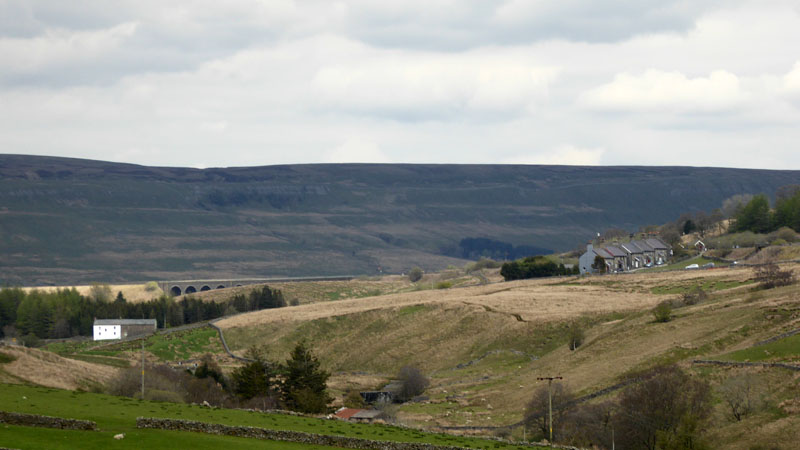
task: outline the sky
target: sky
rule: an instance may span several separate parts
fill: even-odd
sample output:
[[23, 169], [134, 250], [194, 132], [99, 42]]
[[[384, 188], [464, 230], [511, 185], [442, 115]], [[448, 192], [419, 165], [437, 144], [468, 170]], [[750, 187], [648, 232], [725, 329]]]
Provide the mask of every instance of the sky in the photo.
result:
[[800, 170], [800, 0], [504, 0], [370, 0], [212, 0], [107, 0], [34, 1], [0, 0], [0, 153], [60, 156], [161, 166], [220, 167], [330, 162], [709, 166]]

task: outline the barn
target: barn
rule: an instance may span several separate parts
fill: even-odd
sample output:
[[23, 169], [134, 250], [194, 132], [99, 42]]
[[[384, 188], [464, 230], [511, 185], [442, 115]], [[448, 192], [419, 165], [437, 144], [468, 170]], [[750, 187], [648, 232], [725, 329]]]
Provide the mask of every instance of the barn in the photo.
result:
[[157, 328], [157, 323], [156, 319], [95, 319], [93, 326], [93, 337], [95, 341], [100, 340], [110, 340], [150, 334], [155, 332]]

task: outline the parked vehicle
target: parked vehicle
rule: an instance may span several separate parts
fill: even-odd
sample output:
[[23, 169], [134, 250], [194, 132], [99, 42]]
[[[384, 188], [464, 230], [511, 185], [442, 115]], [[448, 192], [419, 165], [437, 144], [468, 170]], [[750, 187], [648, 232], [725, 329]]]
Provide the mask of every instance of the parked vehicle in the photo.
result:
[[705, 264], [701, 267], [704, 269], [714, 268], [715, 267], [715, 263], [714, 262], [710, 262]]
[[691, 264], [685, 267], [686, 270], [699, 269], [699, 265], [697, 264]]

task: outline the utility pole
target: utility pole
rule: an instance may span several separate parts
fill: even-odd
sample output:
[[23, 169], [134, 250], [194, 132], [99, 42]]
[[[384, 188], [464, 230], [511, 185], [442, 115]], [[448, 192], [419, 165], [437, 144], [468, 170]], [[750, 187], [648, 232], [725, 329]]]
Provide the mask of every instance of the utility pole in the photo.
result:
[[556, 380], [561, 380], [564, 378], [560, 376], [554, 377], [537, 377], [537, 380], [541, 381], [546, 380], [548, 381], [548, 404], [549, 426], [549, 440], [551, 444], [553, 441], [553, 430], [552, 407], [552, 381], [558, 379]]
[[145, 362], [144, 343], [144, 339], [142, 339], [141, 342], [141, 355], [142, 359], [141, 376], [141, 397], [143, 401], [144, 399], [144, 391], [145, 387], [144, 386]]

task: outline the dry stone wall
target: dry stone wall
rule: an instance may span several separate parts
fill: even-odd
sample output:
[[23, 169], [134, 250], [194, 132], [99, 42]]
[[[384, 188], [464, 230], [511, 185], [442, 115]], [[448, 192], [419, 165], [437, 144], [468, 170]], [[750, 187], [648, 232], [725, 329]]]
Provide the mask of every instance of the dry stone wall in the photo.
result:
[[95, 422], [83, 420], [71, 419], [39, 415], [0, 411], [0, 423], [4, 423], [12, 425], [16, 425], [51, 428], [74, 430], [93, 431], [97, 430], [97, 426]]
[[340, 436], [324, 435], [292, 431], [274, 430], [260, 428], [240, 426], [232, 426], [174, 419], [150, 418], [139, 417], [137, 421], [137, 428], [148, 428], [178, 431], [186, 431], [278, 441], [356, 449], [403, 450], [464, 450], [464, 447], [442, 446], [424, 443], [414, 443], [370, 440]]

